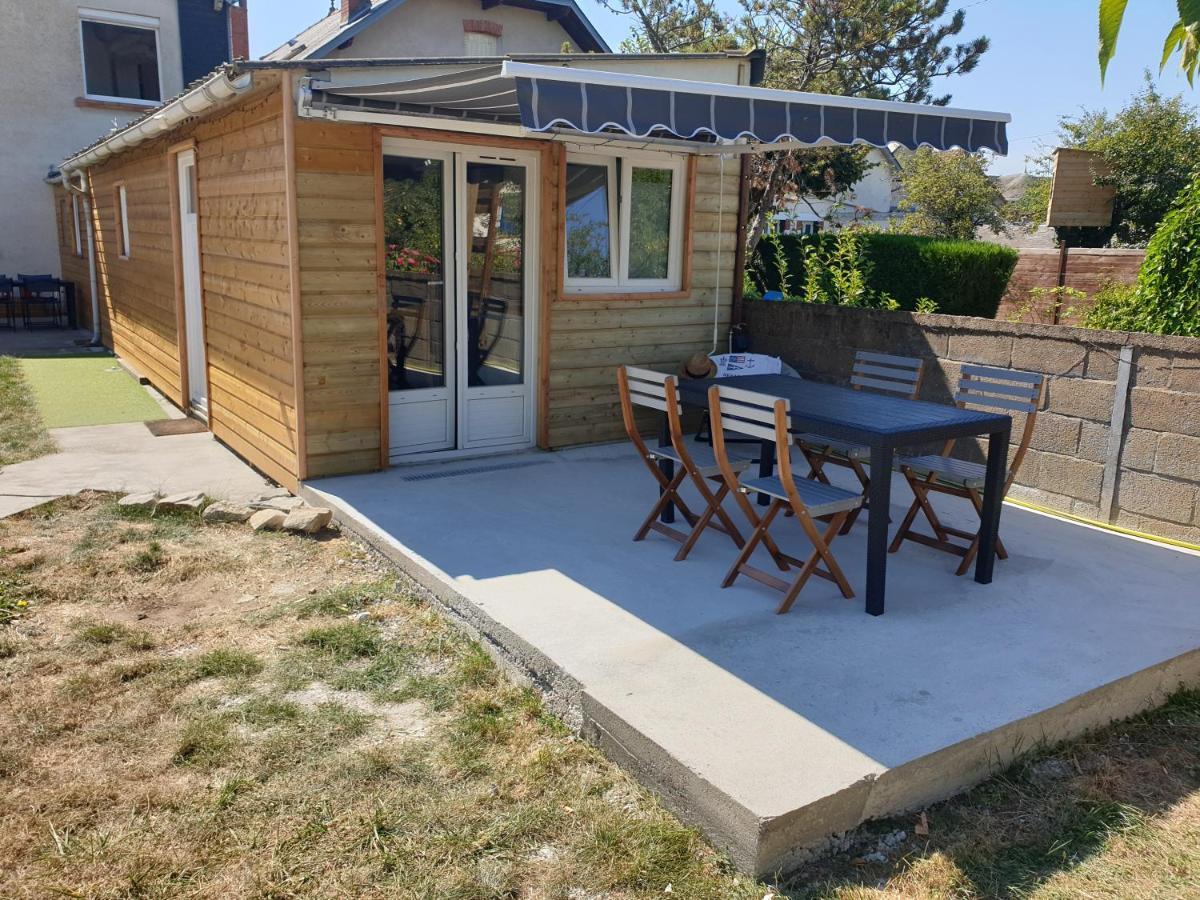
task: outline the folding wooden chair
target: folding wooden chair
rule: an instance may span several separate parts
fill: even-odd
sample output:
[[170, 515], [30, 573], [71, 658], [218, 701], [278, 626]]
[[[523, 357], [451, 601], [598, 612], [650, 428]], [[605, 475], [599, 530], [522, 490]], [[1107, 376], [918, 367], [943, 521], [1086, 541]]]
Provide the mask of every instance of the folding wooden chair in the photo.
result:
[[[777, 612], [786, 614], [813, 573], [836, 583], [847, 600], [855, 595], [829, 548], [850, 513], [861, 506], [862, 495], [807, 478], [796, 481], [790, 461], [789, 403], [786, 399], [749, 391], [713, 385], [709, 392], [709, 407], [716, 458], [726, 482], [754, 530], [726, 576], [721, 587], [730, 587], [740, 573], [785, 593]], [[729, 460], [726, 443], [726, 431], [776, 443], [778, 475], [740, 477]], [[783, 510], [790, 510], [814, 548], [812, 554], [804, 561], [783, 553], [768, 533], [773, 520]], [[797, 565], [801, 570], [791, 584], [749, 564], [750, 556], [761, 542], [781, 571]], [[747, 494], [764, 494], [772, 501], [761, 517]], [[824, 533], [819, 531], [814, 520], [829, 517]]]
[[[897, 464], [916, 497], [888, 550], [893, 553], [898, 551], [905, 539], [961, 556], [962, 560], [955, 574], [965, 574], [978, 553], [978, 534], [948, 526], [939, 519], [929, 499], [930, 492], [967, 498], [981, 516], [986, 469], [984, 465], [951, 457], [956, 440], [949, 440], [944, 447], [942, 454], [900, 458]], [[1025, 413], [1025, 422], [1020, 442], [1012, 458], [1002, 489], [1001, 501], [1006, 496], [1029, 446], [1043, 393], [1045, 380], [1042, 374], [969, 365], [963, 365], [956, 402], [960, 408], [981, 407]], [[914, 531], [912, 526], [918, 512], [923, 513], [933, 530], [934, 537]], [[996, 556], [1005, 560], [1008, 554], [1001, 540], [996, 538]], [[966, 546], [950, 541], [951, 536], [970, 542]]]
[[[851, 377], [851, 387], [856, 390], [866, 389], [901, 395], [909, 399], [916, 399], [922, 381], [924, 364], [923, 360], [860, 350], [856, 352]], [[808, 478], [830, 484], [823, 467], [831, 464], [851, 469], [860, 482], [865, 503], [850, 514], [843, 527], [843, 534], [849, 533], [858, 516], [865, 507], [869, 486], [869, 478], [865, 464], [870, 459], [870, 448], [812, 433], [797, 435], [796, 443], [811, 468]]]
[[[744, 546], [744, 540], [733, 521], [721, 506], [729, 490], [709, 446], [688, 441], [683, 431], [675, 377], [645, 369], [622, 366], [618, 368], [618, 382], [623, 418], [628, 436], [661, 488], [660, 497], [634, 536], [635, 541], [643, 540], [652, 529], [682, 544], [674, 559], [681, 562], [687, 557], [706, 528], [710, 527], [728, 535], [738, 548]], [[666, 414], [672, 444], [666, 447], [648, 447], [641, 435], [634, 414], [634, 405], [658, 410]], [[705, 509], [698, 516], [690, 510], [677, 491], [685, 479], [690, 479], [705, 503]], [[686, 534], [659, 521], [662, 510], [672, 502], [692, 527]], [[673, 477], [667, 478], [658, 464], [663, 460], [670, 460], [676, 467]], [[747, 459], [730, 462], [731, 469], [741, 471], [750, 463]], [[715, 492], [709, 481], [717, 482]]]

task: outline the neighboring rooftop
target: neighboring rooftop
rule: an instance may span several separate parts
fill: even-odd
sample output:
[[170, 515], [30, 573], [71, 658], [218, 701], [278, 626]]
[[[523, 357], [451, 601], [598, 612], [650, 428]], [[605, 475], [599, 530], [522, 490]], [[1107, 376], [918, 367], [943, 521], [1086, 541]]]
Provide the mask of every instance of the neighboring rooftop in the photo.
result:
[[[330, 13], [281, 46], [264, 55], [261, 59], [276, 61], [302, 59], [320, 59], [341, 46], [388, 13], [402, 6], [407, 0], [343, 0], [332, 4]], [[549, 19], [559, 23], [581, 53], [610, 53], [610, 48], [574, 0], [479, 0], [480, 12], [499, 6], [512, 7], [541, 12]]]

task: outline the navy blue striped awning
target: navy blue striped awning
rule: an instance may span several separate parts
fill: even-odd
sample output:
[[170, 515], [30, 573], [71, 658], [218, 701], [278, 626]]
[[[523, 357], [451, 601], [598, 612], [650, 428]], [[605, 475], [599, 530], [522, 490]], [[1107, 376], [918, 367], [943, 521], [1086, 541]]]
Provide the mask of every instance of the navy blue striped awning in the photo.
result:
[[377, 85], [333, 87], [313, 92], [312, 106], [409, 115], [447, 117], [512, 124], [534, 132], [561, 131], [634, 138], [660, 138], [711, 143], [718, 140], [769, 145], [795, 143], [803, 145], [898, 144], [914, 149], [925, 145], [941, 151], [956, 148], [1007, 153], [1007, 114], [953, 109], [945, 107], [814, 94], [506, 61], [447, 75]]

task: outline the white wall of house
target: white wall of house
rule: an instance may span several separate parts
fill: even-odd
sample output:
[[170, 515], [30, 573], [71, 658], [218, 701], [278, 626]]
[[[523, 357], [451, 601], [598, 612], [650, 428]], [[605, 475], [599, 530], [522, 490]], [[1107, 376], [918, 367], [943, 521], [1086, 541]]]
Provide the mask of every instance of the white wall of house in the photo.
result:
[[838, 227], [855, 221], [868, 223], [886, 230], [901, 221], [906, 213], [897, 207], [902, 196], [899, 185], [896, 165], [891, 155], [873, 148], [868, 155], [868, 161], [874, 164], [865, 175], [848, 193], [837, 199], [815, 199], [799, 200], [789, 205], [777, 215], [777, 220], [790, 220], [798, 224], [791, 226], [796, 230], [802, 230], [803, 223], [821, 222], [823, 228]]
[[4, 3], [4, 23], [0, 30], [0, 65], [6, 76], [6, 89], [0, 92], [0, 120], [3, 124], [4, 149], [0, 166], [0, 274], [12, 275], [18, 272], [60, 274], [51, 188], [44, 181], [48, 168], [102, 135], [116, 123], [124, 124], [140, 113], [126, 109], [82, 107], [75, 102], [85, 95], [80, 33], [80, 9], [95, 9], [157, 18], [160, 90], [165, 99], [183, 89], [177, 0], [96, 0], [90, 4], [63, 0], [12, 1]]
[[505, 6], [482, 9], [479, 0], [408, 0], [381, 17], [357, 35], [350, 47], [330, 53], [326, 58], [465, 56], [463, 20], [482, 20], [495, 23], [502, 27], [498, 50], [500, 54], [525, 53], [558, 53], [570, 38], [558, 22], [548, 20], [544, 12]]

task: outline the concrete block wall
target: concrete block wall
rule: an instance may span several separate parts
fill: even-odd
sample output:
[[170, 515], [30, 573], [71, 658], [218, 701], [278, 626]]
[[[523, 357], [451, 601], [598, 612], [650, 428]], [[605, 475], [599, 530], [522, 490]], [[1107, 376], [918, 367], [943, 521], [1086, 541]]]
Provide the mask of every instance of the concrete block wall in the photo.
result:
[[[1034, 302], [1030, 292], [1037, 288], [1051, 289], [1059, 285], [1059, 270], [1063, 262], [1058, 249], [1020, 249], [1019, 258], [996, 316], [1000, 320], [1012, 320], [1048, 324], [1053, 321], [1048, 298]], [[1145, 251], [1134, 249], [1075, 248], [1067, 250], [1063, 280], [1064, 285], [1081, 291], [1090, 296], [1107, 282], [1134, 283], [1145, 256]], [[1078, 316], [1064, 315], [1059, 320], [1067, 324], [1074, 322]], [[1077, 315], [1086, 305], [1086, 301], [1075, 304]]]
[[[1041, 372], [1049, 376], [1044, 406], [1039, 412], [1029, 452], [1019, 472], [1012, 496], [1070, 513], [1169, 538], [1200, 544], [1200, 339], [1011, 323], [975, 318], [865, 310], [795, 303], [747, 302], [746, 318], [753, 350], [782, 357], [808, 378], [846, 383], [855, 348], [923, 358], [927, 361], [921, 399], [950, 403], [963, 362]], [[961, 454], [983, 458], [978, 448], [964, 446]], [[1014, 416], [1014, 439], [1018, 438], [1023, 424], [1019, 415]]]

